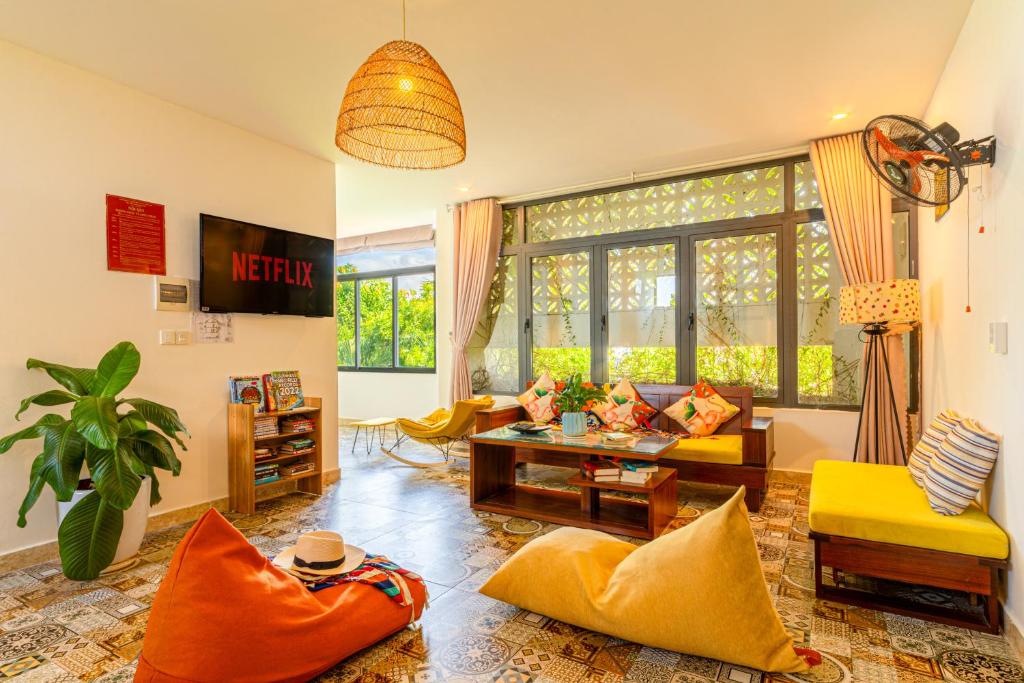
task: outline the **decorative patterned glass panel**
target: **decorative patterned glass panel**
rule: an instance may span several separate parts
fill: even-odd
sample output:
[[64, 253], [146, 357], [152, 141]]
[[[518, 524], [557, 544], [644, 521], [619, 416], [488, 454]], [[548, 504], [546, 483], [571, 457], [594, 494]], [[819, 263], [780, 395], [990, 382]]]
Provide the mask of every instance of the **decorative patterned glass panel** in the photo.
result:
[[388, 277], [363, 280], [359, 281], [359, 363], [360, 367], [373, 367], [388, 368], [393, 367], [393, 316], [392, 279]]
[[676, 249], [674, 243], [607, 250], [608, 342], [608, 380], [615, 382], [624, 377], [634, 382], [672, 384], [676, 381]]
[[467, 349], [473, 392], [478, 393], [515, 393], [519, 392], [518, 347], [517, 286], [516, 258], [502, 256], [499, 260], [489, 293], [478, 321], [477, 327]]
[[695, 303], [696, 362], [697, 376], [712, 384], [752, 386], [756, 396], [769, 397], [778, 396], [777, 301], [777, 239], [774, 232], [697, 241], [695, 250], [696, 270], [694, 299]]
[[338, 348], [337, 353], [337, 366], [354, 367], [356, 359], [355, 354], [355, 282], [350, 280], [336, 282], [336, 315]]
[[810, 161], [794, 163], [794, 188], [795, 210], [822, 208], [817, 181], [813, 166]]
[[502, 245], [513, 245], [516, 241], [516, 209], [504, 209], [502, 212]]
[[398, 349], [399, 366], [406, 368], [433, 368], [435, 364], [435, 281], [434, 273], [421, 273], [396, 277], [397, 297]]
[[532, 242], [635, 231], [669, 226], [778, 213], [784, 209], [783, 166], [763, 168], [672, 182], [528, 206], [525, 211], [528, 239]]
[[843, 283], [835, 257], [828, 227], [826, 221], [798, 224], [796, 249], [798, 338], [798, 402], [808, 404], [852, 405], [859, 401], [860, 366], [862, 346], [858, 339], [859, 327], [838, 325], [839, 291]]
[[531, 303], [533, 335], [532, 363], [534, 374], [538, 376], [546, 370], [557, 380], [565, 379], [570, 373], [577, 372], [589, 380], [591, 364], [590, 313], [590, 265], [588, 252], [580, 252], [531, 258]]

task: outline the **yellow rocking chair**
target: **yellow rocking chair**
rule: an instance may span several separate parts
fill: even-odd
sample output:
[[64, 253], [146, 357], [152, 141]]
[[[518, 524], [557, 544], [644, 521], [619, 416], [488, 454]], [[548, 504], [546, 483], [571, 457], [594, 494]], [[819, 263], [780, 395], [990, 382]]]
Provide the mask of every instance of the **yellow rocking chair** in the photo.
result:
[[457, 401], [451, 410], [441, 408], [420, 419], [398, 418], [396, 422], [399, 434], [395, 443], [388, 449], [382, 447], [381, 451], [390, 457], [406, 465], [417, 467], [441, 466], [442, 462], [432, 463], [415, 462], [402, 457], [393, 452], [402, 444], [409, 440], [433, 446], [443, 455], [445, 463], [449, 460], [453, 446], [459, 443], [466, 443], [475, 423], [475, 416], [478, 411], [493, 407], [494, 401], [491, 396], [484, 396], [479, 398]]

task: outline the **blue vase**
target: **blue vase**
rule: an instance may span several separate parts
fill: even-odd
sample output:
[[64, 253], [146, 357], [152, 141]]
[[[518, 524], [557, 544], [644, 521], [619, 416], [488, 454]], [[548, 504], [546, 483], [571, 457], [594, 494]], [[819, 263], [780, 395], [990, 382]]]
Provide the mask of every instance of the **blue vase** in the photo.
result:
[[587, 432], [587, 424], [586, 413], [582, 412], [569, 412], [562, 415], [562, 427], [563, 435], [571, 437], [585, 435]]

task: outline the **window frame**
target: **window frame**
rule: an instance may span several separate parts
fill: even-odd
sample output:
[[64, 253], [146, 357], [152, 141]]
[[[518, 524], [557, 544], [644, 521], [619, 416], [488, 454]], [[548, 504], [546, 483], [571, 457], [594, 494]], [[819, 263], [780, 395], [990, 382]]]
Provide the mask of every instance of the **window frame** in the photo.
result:
[[[676, 345], [677, 385], [693, 385], [696, 373], [696, 337], [689, 328], [690, 315], [695, 313], [695, 302], [691, 300], [695, 284], [694, 248], [697, 241], [718, 237], [768, 232], [775, 232], [777, 241], [778, 295], [777, 299], [778, 395], [774, 397], [756, 397], [754, 403], [759, 406], [816, 410], [859, 411], [858, 404], [800, 403], [798, 393], [798, 316], [796, 258], [798, 224], [826, 221], [823, 208], [795, 209], [795, 164], [809, 161], [809, 155], [803, 154], [731, 167], [711, 169], [682, 175], [505, 204], [501, 211], [514, 210], [513, 242], [501, 245], [499, 257], [514, 257], [519, 275], [516, 294], [519, 337], [519, 386], [524, 387], [533, 379], [532, 262], [533, 257], [588, 251], [590, 261], [591, 333], [591, 374], [595, 382], [608, 382], [607, 370], [608, 334], [606, 325], [609, 303], [606, 278], [607, 254], [610, 249], [669, 243], [676, 244], [676, 290], [677, 300]], [[776, 213], [597, 235], [531, 242], [526, 225], [526, 210], [528, 206], [711, 176], [754, 170], [774, 166], [783, 166], [783, 210]], [[918, 331], [913, 331], [906, 359], [911, 368], [911, 383], [908, 393], [910, 412], [916, 411], [919, 391]], [[892, 212], [909, 211], [910, 278], [917, 278], [917, 212], [905, 202], [894, 197]], [[497, 395], [514, 395], [518, 392], [490, 391]]]
[[[337, 371], [342, 372], [393, 373], [408, 374], [437, 374], [437, 309], [436, 266], [415, 266], [413, 267], [350, 273], [336, 273], [336, 283], [351, 281], [355, 283], [354, 308], [355, 366], [337, 365]], [[435, 282], [433, 314], [434, 320], [433, 329], [434, 333], [433, 356], [432, 365], [428, 367], [399, 367], [399, 334], [397, 293], [398, 289], [398, 279], [404, 276], [417, 275], [430, 274]], [[392, 290], [391, 304], [392, 332], [392, 367], [360, 366], [360, 284], [362, 280], [390, 279]]]

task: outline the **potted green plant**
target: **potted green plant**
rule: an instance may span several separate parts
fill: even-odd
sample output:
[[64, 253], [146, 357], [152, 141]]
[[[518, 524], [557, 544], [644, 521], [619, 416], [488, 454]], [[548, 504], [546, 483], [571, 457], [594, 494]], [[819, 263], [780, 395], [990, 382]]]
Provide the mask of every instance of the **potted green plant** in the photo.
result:
[[572, 373], [565, 382], [555, 386], [558, 395], [554, 401], [560, 412], [562, 423], [562, 431], [564, 436], [572, 437], [585, 435], [587, 431], [587, 424], [586, 411], [590, 410], [594, 403], [605, 401], [605, 392], [598, 388], [593, 383], [583, 381], [581, 373]]
[[[92, 580], [114, 562], [136, 555], [142, 540], [150, 506], [160, 500], [156, 469], [168, 470], [177, 477], [181, 466], [169, 437], [187, 451], [179, 434], [189, 434], [175, 410], [142, 398], [117, 398], [139, 371], [141, 356], [132, 342], [121, 342], [108, 351], [95, 369], [75, 368], [29, 358], [27, 369], [42, 369], [61, 386], [23, 399], [15, 416], [16, 420], [33, 405], [49, 407], [71, 404], [69, 419], [57, 413], [47, 413], [30, 426], [0, 439], [0, 454], [7, 452], [17, 441], [42, 438], [42, 451], [32, 463], [29, 487], [19, 511], [18, 526], [25, 527], [27, 514], [46, 485], [52, 487], [62, 509], [59, 520], [58, 541], [63, 571], [69, 579]], [[88, 468], [89, 478], [82, 479], [83, 466]]]

